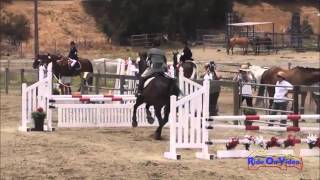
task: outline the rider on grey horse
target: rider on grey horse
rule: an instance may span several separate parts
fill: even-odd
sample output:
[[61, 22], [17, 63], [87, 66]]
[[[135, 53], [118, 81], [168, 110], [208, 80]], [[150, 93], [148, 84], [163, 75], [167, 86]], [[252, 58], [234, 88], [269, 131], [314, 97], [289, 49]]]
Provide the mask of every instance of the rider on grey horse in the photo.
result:
[[166, 55], [165, 51], [162, 50], [157, 48], [152, 48], [148, 51], [147, 64], [148, 66], [141, 76], [140, 79], [138, 87], [137, 96], [140, 96], [142, 92], [144, 86], [144, 82], [153, 75], [156, 74], [162, 74], [166, 71], [167, 67], [166, 66], [167, 62]]

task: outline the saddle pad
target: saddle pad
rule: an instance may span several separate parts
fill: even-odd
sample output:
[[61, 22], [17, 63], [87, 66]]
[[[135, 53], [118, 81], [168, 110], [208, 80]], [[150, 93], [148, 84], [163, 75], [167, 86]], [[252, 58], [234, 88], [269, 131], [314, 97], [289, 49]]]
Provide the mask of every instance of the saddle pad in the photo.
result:
[[193, 64], [196, 69], [197, 66], [194, 61], [190, 60], [186, 60], [185, 62], [188, 62]]
[[145, 83], [144, 84], [144, 88], [148, 86], [147, 85], [156, 77], [152, 77], [148, 79], [147, 79]]

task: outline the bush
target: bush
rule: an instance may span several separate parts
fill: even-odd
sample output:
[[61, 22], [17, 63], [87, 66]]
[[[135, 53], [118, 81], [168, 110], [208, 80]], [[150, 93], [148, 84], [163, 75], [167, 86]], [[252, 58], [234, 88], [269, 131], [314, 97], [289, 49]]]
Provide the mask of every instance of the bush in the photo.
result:
[[310, 35], [314, 33], [311, 25], [310, 25], [308, 17], [305, 17], [303, 21], [302, 22], [301, 29], [301, 33], [305, 34]]
[[30, 27], [30, 23], [26, 16], [22, 15], [15, 15], [11, 13], [6, 12], [5, 10], [1, 10], [0, 13], [0, 19], [1, 17], [0, 26], [0, 35], [5, 38], [9, 40], [13, 45], [17, 45], [21, 43], [23, 41], [25, 41], [29, 39], [31, 35]]

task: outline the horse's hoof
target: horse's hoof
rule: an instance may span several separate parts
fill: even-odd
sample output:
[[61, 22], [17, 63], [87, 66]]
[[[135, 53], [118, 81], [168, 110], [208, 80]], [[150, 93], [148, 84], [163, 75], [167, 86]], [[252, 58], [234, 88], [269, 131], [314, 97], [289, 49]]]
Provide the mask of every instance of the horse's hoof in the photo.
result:
[[153, 117], [147, 117], [147, 120], [149, 124], [153, 124], [155, 120], [154, 119]]
[[138, 125], [137, 121], [132, 121], [132, 127], [137, 127]]
[[157, 140], [162, 140], [161, 135], [160, 135], [156, 133], [154, 136], [154, 139]]

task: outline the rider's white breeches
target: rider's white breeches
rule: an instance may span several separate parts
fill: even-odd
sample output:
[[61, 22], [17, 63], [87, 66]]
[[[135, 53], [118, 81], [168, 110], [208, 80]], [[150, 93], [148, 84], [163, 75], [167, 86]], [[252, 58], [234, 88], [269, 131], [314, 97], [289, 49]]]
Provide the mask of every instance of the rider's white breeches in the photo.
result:
[[73, 67], [76, 63], [77, 61], [73, 59], [69, 59], [71, 60], [71, 67]]

